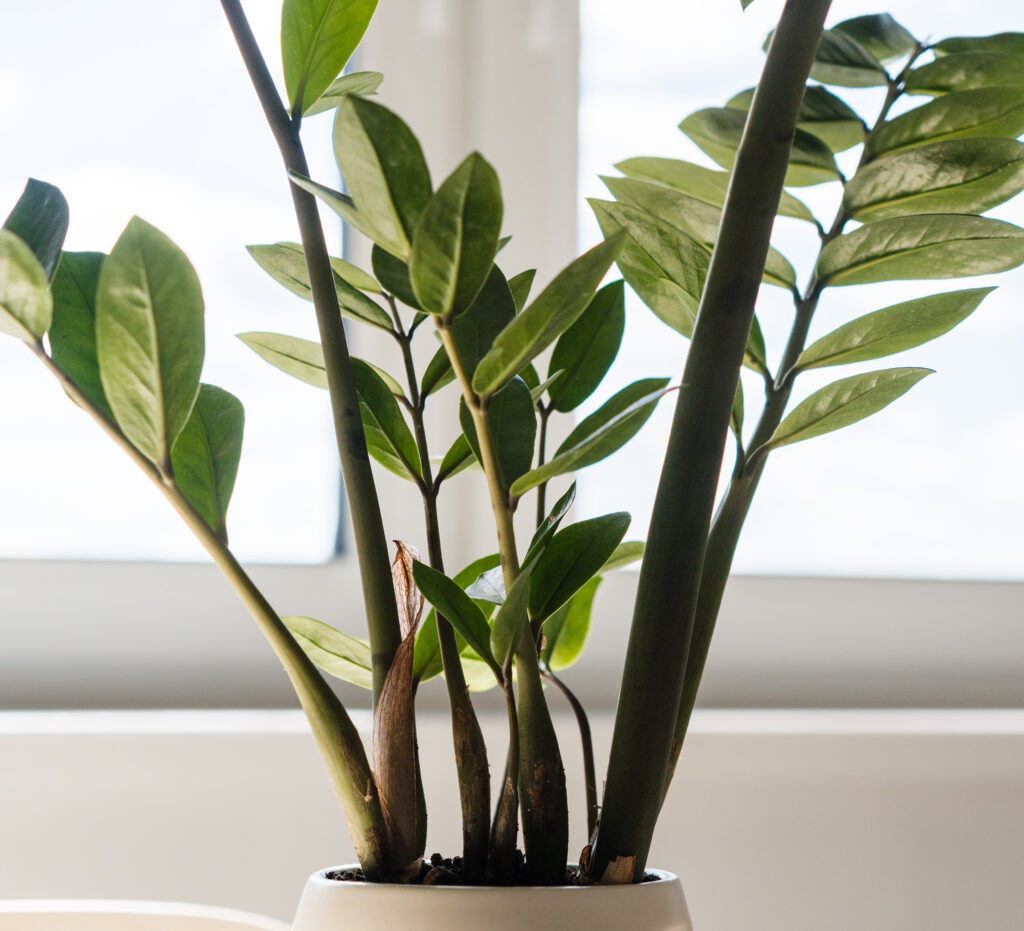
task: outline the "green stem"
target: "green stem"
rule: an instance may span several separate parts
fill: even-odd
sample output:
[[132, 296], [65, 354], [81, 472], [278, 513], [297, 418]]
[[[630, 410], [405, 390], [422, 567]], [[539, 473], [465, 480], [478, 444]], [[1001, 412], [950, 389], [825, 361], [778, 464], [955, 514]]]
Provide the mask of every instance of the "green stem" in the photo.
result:
[[506, 704], [509, 733], [509, 747], [498, 805], [495, 812], [490, 841], [490, 859], [487, 872], [488, 881], [499, 885], [512, 883], [515, 871], [515, 858], [518, 830], [518, 804], [519, 800], [518, 781], [512, 774], [518, 771], [520, 763], [520, 741], [518, 717], [510, 667], [506, 672], [502, 686]]
[[284, 667], [308, 719], [349, 826], [359, 860], [368, 876], [376, 880], [390, 879], [393, 871], [387, 846], [387, 832], [376, 789], [360, 736], [342, 704], [290, 633], [287, 628], [223, 541], [197, 512], [168, 475], [139, 452], [124, 435], [50, 358], [40, 344], [32, 349], [76, 404], [87, 412], [158, 488], [179, 514], [218, 567], [255, 620]]
[[[546, 448], [548, 423], [552, 409], [539, 403], [537, 407], [540, 421], [539, 428], [537, 469], [546, 463]], [[547, 515], [546, 502], [547, 480], [538, 486], [537, 493], [537, 502], [536, 523], [537, 529], [542, 525]]]
[[[371, 647], [373, 694], [375, 706], [401, 640], [401, 636], [391, 574], [389, 552], [359, 412], [359, 404], [330, 261], [314, 196], [290, 183], [292, 197], [307, 267], [324, 356], [339, 455], [354, 531]], [[298, 121], [292, 121], [288, 116], [238, 0], [220, 0], [287, 171], [309, 176], [308, 167], [298, 131]]]
[[641, 571], [613, 737], [601, 819], [591, 854], [589, 875], [596, 880], [638, 881], [642, 878], [669, 765], [710, 522], [736, 388], [791, 149], [796, 119], [831, 0], [787, 0], [752, 104], [736, 161], [682, 380]]

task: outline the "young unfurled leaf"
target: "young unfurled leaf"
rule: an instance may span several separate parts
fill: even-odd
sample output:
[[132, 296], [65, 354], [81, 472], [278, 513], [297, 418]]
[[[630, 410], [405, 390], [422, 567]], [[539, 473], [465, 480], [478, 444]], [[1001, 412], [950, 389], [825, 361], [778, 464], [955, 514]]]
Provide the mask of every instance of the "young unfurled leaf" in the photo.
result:
[[[723, 168], [732, 169], [746, 122], [746, 113], [729, 107], [702, 109], [685, 118], [678, 126], [696, 145]], [[794, 139], [785, 181], [786, 186], [809, 186], [838, 179], [839, 173], [833, 153], [823, 141], [809, 133], [797, 130]]]
[[102, 266], [97, 292], [96, 323], [97, 352], [103, 388], [118, 426], [134, 446], [152, 462], [168, 464], [171, 450], [192, 409], [197, 395], [204, 354], [203, 298], [197, 275], [183, 252], [161, 232], [136, 216], [131, 220]]
[[795, 367], [800, 370], [876, 359], [918, 346], [947, 332], [969, 316], [994, 288], [990, 287], [943, 293], [900, 303], [869, 314], [844, 325], [818, 340], [803, 351]]
[[994, 273], [1015, 267], [1024, 261], [1024, 230], [1003, 221], [971, 216], [936, 214], [881, 220], [867, 224], [828, 243], [821, 252], [817, 267], [817, 277], [831, 285], [849, 285], [901, 279], [947, 278]]
[[529, 610], [534, 623], [542, 621], [563, 605], [602, 568], [621, 541], [630, 523], [630, 514], [621, 512], [577, 522], [556, 533], [534, 569], [530, 585]]
[[527, 302], [529, 295], [536, 273], [536, 269], [529, 269], [514, 276], [508, 281], [509, 287], [512, 293], [517, 313], [521, 311]]
[[335, 677], [369, 690], [372, 686], [372, 668], [370, 648], [368, 641], [353, 638], [324, 623], [309, 617], [293, 616], [281, 619], [304, 651], [320, 669]]
[[439, 482], [451, 477], [478, 462], [475, 452], [465, 434], [461, 433], [443, 457], [435, 480]]
[[52, 300], [45, 271], [28, 245], [14, 233], [7, 230], [0, 230], [0, 331], [30, 343], [39, 341], [50, 326], [52, 311]]
[[988, 36], [953, 37], [945, 39], [935, 44], [932, 48], [937, 57], [958, 52], [975, 51], [990, 51], [1018, 55], [1024, 55], [1024, 33], [1016, 32], [1007, 32]]
[[289, 104], [293, 115], [303, 115], [324, 93], [340, 73], [360, 42], [376, 7], [378, 0], [283, 0], [281, 25], [281, 44], [285, 83]]
[[430, 176], [419, 142], [406, 124], [390, 110], [367, 99], [349, 96], [339, 105], [334, 130], [334, 144], [337, 161], [362, 225], [357, 227], [382, 248], [399, 258], [408, 259], [411, 242], [421, 214], [432, 194]]
[[645, 545], [644, 541], [627, 541], [619, 544], [600, 570], [602, 574], [630, 565], [641, 560], [643, 556]]
[[621, 280], [610, 283], [598, 291], [580, 317], [556, 342], [548, 368], [548, 377], [554, 381], [546, 387], [553, 409], [563, 413], [574, 410], [596, 390], [617, 355], [621, 343], [625, 320], [624, 288]]
[[816, 55], [815, 62], [810, 71], [810, 77], [825, 84], [849, 87], [865, 87], [884, 86], [888, 80], [887, 74], [879, 61], [870, 52], [848, 33], [839, 28], [833, 28], [823, 33]]
[[500, 185], [493, 167], [475, 151], [444, 181], [422, 211], [415, 233], [409, 265], [410, 281], [420, 306], [428, 312], [443, 316], [458, 315], [469, 307], [487, 279], [496, 253], [503, 209]]
[[318, 342], [308, 340], [288, 335], [263, 332], [238, 333], [238, 338], [267, 362], [284, 372], [306, 383], [326, 390], [328, 386], [322, 347]]
[[[521, 378], [515, 378], [490, 399], [486, 414], [486, 420], [498, 462], [501, 484], [507, 488], [532, 465], [537, 425], [536, 409], [529, 390]], [[481, 460], [475, 426], [463, 401], [460, 407], [460, 420], [464, 433], [477, 456]]]
[[844, 21], [833, 27], [832, 32], [842, 33], [855, 41], [880, 63], [887, 63], [906, 56], [916, 48], [917, 42], [913, 35], [888, 14], [869, 14], [855, 17]]
[[358, 71], [344, 74], [337, 78], [319, 98], [305, 110], [305, 115], [309, 116], [324, 112], [339, 106], [343, 99], [349, 95], [362, 96], [370, 96], [375, 94], [383, 80], [383, 76], [380, 72], [368, 71]]
[[594, 599], [603, 578], [597, 575], [581, 587], [570, 600], [550, 616], [544, 623], [542, 630], [541, 660], [549, 668], [556, 671], [569, 667], [577, 660], [583, 649], [590, 626]]
[[526, 629], [528, 621], [528, 604], [530, 596], [533, 567], [523, 569], [508, 591], [506, 596], [495, 615], [490, 637], [490, 645], [492, 654], [501, 666], [506, 666], [510, 661]]
[[529, 306], [501, 331], [490, 349], [480, 361], [473, 376], [473, 390], [483, 396], [493, 395], [573, 324], [586, 307], [615, 258], [622, 243], [622, 236], [613, 236], [589, 250], [562, 270]]
[[53, 307], [52, 321], [49, 330], [49, 339], [53, 361], [108, 420], [114, 420], [101, 383], [97, 358], [95, 329], [96, 295], [100, 272], [105, 257], [102, 253], [82, 252], [64, 252], [51, 284]]
[[492, 265], [487, 279], [470, 308], [452, 321], [452, 335], [458, 357], [466, 373], [472, 378], [480, 361], [490, 349], [498, 335], [515, 319], [516, 313], [514, 299], [508, 283], [497, 265]]
[[3, 224], [3, 228], [15, 234], [27, 245], [43, 268], [48, 280], [52, 279], [59, 260], [69, 221], [68, 205], [61, 191], [53, 185], [30, 178], [21, 196]]
[[894, 118], [872, 133], [866, 147], [868, 155], [872, 158], [929, 143], [952, 139], [989, 137], [1016, 138], [1024, 129], [1024, 86], [982, 88], [955, 92], [936, 99]]
[[659, 400], [668, 390], [668, 379], [642, 379], [623, 389], [577, 426], [557, 450], [555, 456], [547, 463], [521, 476], [510, 488], [511, 495], [518, 496], [555, 476], [579, 469], [605, 458], [617, 450], [636, 434], [653, 412]]
[[983, 138], [979, 139], [959, 139], [931, 144], [885, 156], [862, 167], [846, 185], [844, 193], [844, 207], [853, 218], [863, 220], [928, 213], [981, 213], [1011, 198], [1024, 189], [1024, 144], [1012, 139]]
[[828, 433], [855, 423], [883, 409], [933, 371], [925, 368], [894, 368], [851, 376], [835, 382], [815, 392], [797, 406], [781, 423], [764, 448], [768, 450]]
[[910, 71], [906, 80], [905, 87], [908, 93], [939, 95], [955, 91], [995, 86], [1024, 84], [1024, 59], [1019, 55], [988, 51], [956, 52], [937, 58], [932, 62]]
[[425, 397], [454, 381], [455, 375], [445, 348], [441, 346], [437, 350], [425, 369], [421, 382], [420, 389], [421, 395]]
[[[809, 85], [806, 89], [797, 120], [797, 128], [816, 136], [824, 141], [833, 152], [840, 152], [864, 142], [868, 130], [860, 116], [842, 100], [820, 85]], [[736, 95], [725, 105], [748, 112], [754, 96], [754, 88], [750, 88]]]
[[[614, 167], [628, 177], [655, 182], [685, 193], [713, 206], [723, 207], [730, 177], [729, 172], [710, 169], [682, 160], [657, 157], [635, 157], [617, 163]], [[807, 221], [812, 223], [816, 222], [813, 215], [803, 202], [783, 190], [779, 207], [779, 215]]]
[[421, 477], [421, 465], [415, 440], [391, 389], [370, 365], [353, 357], [351, 364], [360, 403], [360, 410], [368, 451], [384, 467], [403, 478], [417, 479]]
[[490, 644], [491, 629], [483, 612], [458, 584], [441, 573], [418, 561], [414, 566], [414, 578], [417, 586], [424, 596], [442, 616], [446, 618], [467, 643], [491, 668], [500, 679], [501, 671], [491, 651]]
[[465, 589], [466, 593], [476, 600], [482, 600], [495, 605], [500, 605], [504, 603], [506, 596], [502, 567], [498, 565], [483, 572]]
[[215, 533], [223, 540], [227, 540], [226, 517], [238, 470], [244, 430], [244, 410], [240, 401], [227, 391], [211, 385], [202, 384], [194, 407], [172, 450], [171, 459], [175, 484]]
[[[334, 270], [334, 280], [342, 315], [391, 331], [392, 324], [387, 312], [371, 299], [361, 292], [368, 284], [370, 291], [377, 286], [373, 278], [343, 260], [332, 258], [331, 263]], [[247, 250], [253, 258], [268, 274], [294, 294], [307, 300], [313, 299], [302, 245], [283, 242], [270, 245], [248, 245]], [[358, 284], [348, 279], [355, 277]]]

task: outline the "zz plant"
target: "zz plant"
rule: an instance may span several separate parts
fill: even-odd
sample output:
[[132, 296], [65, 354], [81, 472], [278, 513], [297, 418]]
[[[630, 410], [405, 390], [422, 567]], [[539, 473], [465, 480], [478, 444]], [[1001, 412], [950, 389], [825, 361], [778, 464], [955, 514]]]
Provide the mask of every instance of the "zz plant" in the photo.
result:
[[[737, 539], [767, 459], [775, 448], [837, 429], [879, 411], [929, 373], [925, 369], [891, 368], [847, 376], [793, 404], [794, 383], [803, 370], [876, 359], [930, 341], [968, 316], [991, 289], [975, 288], [930, 295], [868, 313], [807, 346], [810, 324], [828, 288], [903, 278], [940, 279], [1001, 271], [1024, 262], [1024, 230], [980, 215], [1024, 188], [1024, 34], [923, 43], [886, 15], [861, 16], [822, 32], [829, 0], [787, 0], [758, 87], [684, 119], [680, 128], [724, 170], [654, 157], [628, 159], [606, 183], [613, 200], [592, 202], [606, 239], [567, 266], [535, 296], [531, 269], [507, 277], [501, 266], [502, 195], [494, 169], [475, 152], [435, 187], [415, 135], [397, 115], [371, 100], [381, 75], [340, 74], [370, 21], [376, 0], [284, 0], [282, 19], [284, 99], [273, 83], [238, 0], [221, 0], [288, 174], [302, 241], [249, 247], [262, 269], [315, 307], [320, 342], [272, 333], [242, 333], [244, 342], [279, 369], [329, 392], [360, 565], [368, 634], [366, 641], [309, 617], [282, 617], [259, 591], [227, 547], [226, 514], [240, 455], [244, 414], [237, 398], [201, 382], [204, 306], [197, 276], [185, 256], [158, 230], [136, 217], [108, 254], [61, 252], [69, 212], [59, 190], [32, 180], [0, 233], [0, 329], [22, 341], [153, 481], [211, 554], [276, 651], [308, 716], [368, 880], [398, 882], [422, 878], [427, 814], [419, 774], [414, 707], [418, 685], [441, 674], [448, 690], [463, 821], [462, 881], [562, 883], [569, 849], [567, 792], [546, 682], [568, 699], [579, 722], [585, 760], [589, 838], [580, 860], [585, 881], [628, 882], [641, 880], [654, 825], [685, 736]], [[623, 543], [630, 517], [615, 513], [566, 525], [573, 489], [548, 508], [547, 483], [603, 458], [630, 440], [670, 389], [668, 379], [643, 379], [621, 388], [549, 451], [548, 422], [575, 410], [598, 389], [617, 351], [624, 325], [623, 281], [601, 284], [616, 261], [624, 279], [662, 321], [691, 340], [647, 544]], [[557, 672], [579, 655], [601, 574], [644, 555], [601, 809], [586, 714]], [[436, 503], [457, 475], [473, 465], [484, 471], [493, 512], [497, 549], [453, 574], [445, 564]], [[390, 557], [370, 458], [415, 485], [422, 495], [427, 554], [401, 542]], [[468, 686], [482, 675], [503, 691], [509, 717], [503, 776], [492, 805], [490, 764]], [[345, 194], [310, 179], [299, 133], [304, 115], [336, 108], [334, 143]], [[776, 214], [810, 223], [821, 236], [811, 280], [800, 288], [792, 265], [768, 243]], [[780, 359], [769, 358], [754, 309], [762, 282], [792, 293], [794, 321]], [[373, 243], [371, 271], [329, 256], [318, 216], [317, 198]], [[401, 364], [395, 373], [349, 355], [342, 318], [389, 333]], [[375, 709], [370, 754], [320, 670], [370, 688]], [[454, 382], [462, 433], [446, 452], [429, 447], [425, 411]], [[842, 206], [824, 223], [785, 187], [842, 185]], [[882, 107], [867, 120], [827, 87], [881, 87]], [[761, 377], [765, 395], [753, 429], [738, 377], [743, 365]], [[527, 546], [517, 539], [513, 516], [532, 493], [537, 528]], [[716, 490], [730, 428], [737, 448], [732, 475], [715, 511]], [[413, 346], [438, 347], [421, 373]], [[897, 117], [893, 108], [908, 94], [924, 100]], [[516, 858], [520, 826], [527, 860]]]

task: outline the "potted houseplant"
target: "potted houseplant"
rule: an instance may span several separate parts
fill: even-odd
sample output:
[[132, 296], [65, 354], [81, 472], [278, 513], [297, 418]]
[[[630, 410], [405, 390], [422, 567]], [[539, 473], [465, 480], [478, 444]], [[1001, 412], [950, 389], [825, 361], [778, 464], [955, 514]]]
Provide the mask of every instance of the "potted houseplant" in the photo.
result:
[[[848, 376], [794, 404], [793, 383], [804, 369], [877, 359], [948, 331], [980, 304], [983, 288], [942, 293], [874, 311], [807, 346], [809, 324], [827, 287], [898, 278], [951, 278], [1007, 269], [1024, 261], [1024, 230], [977, 215], [1024, 189], [1018, 136], [1024, 128], [1024, 41], [1017, 35], [924, 44], [887, 16], [857, 17], [822, 33], [828, 0], [787, 0], [758, 89], [686, 118], [681, 127], [725, 172], [657, 158], [629, 159], [607, 183], [613, 198], [593, 205], [606, 237], [531, 298], [531, 272], [506, 277], [500, 266], [502, 196], [493, 169], [475, 152], [435, 189], [416, 139], [397, 115], [367, 99], [379, 76], [339, 75], [372, 16], [375, 0], [285, 0], [282, 21], [285, 97], [275, 88], [237, 0], [221, 0], [289, 174], [302, 243], [252, 247], [253, 256], [273, 277], [313, 301], [322, 338], [315, 344], [279, 334], [244, 334], [247, 344], [283, 370], [329, 390], [361, 568], [369, 637], [365, 642], [310, 618], [281, 618], [248, 577], [227, 546], [226, 513], [241, 446], [242, 408], [231, 394], [200, 382], [203, 356], [202, 299], [194, 269], [169, 239], [140, 219], [132, 220], [110, 253], [60, 253], [68, 210], [55, 188], [31, 182], [0, 235], [0, 329], [23, 341], [163, 492], [232, 583], [277, 652], [306, 711], [355, 841], [363, 886], [313, 876], [299, 918], [306, 931], [325, 926], [339, 888], [353, 929], [371, 889], [422, 884], [561, 886], [578, 850], [582, 882], [621, 887], [584, 894], [614, 927], [645, 912], [652, 928], [688, 926], [677, 880], [641, 883], [657, 814], [681, 748], [739, 531], [772, 449], [844, 426], [880, 410], [928, 373], [903, 367]], [[595, 767], [588, 754], [588, 837], [569, 847], [565, 780], [544, 683], [573, 697], [556, 673], [585, 634], [595, 577], [640, 552], [623, 541], [629, 518], [618, 513], [565, 525], [573, 494], [546, 502], [547, 480], [593, 462], [627, 442], [670, 388], [662, 379], [629, 385], [581, 423], [552, 455], [544, 440], [549, 417], [571, 411], [595, 390], [615, 353], [622, 312], [622, 283], [600, 286], [612, 263], [659, 317], [692, 340], [643, 561], [613, 745], [598, 819]], [[425, 862], [425, 811], [418, 776], [414, 705], [417, 684], [442, 672], [449, 690], [465, 842], [458, 862]], [[446, 482], [476, 463], [487, 476], [498, 550], [448, 575], [435, 502]], [[417, 485], [423, 497], [429, 551], [421, 557], [405, 543], [389, 554], [369, 457]], [[507, 698], [509, 737], [500, 789], [492, 806], [488, 755], [467, 688], [467, 668], [491, 677]], [[302, 116], [336, 106], [335, 147], [347, 194], [310, 179], [299, 135]], [[814, 224], [822, 242], [806, 288], [768, 241], [777, 212]], [[320, 198], [374, 243], [372, 273], [328, 256], [314, 198]], [[754, 311], [762, 281], [792, 292], [795, 321], [781, 359], [768, 359]], [[403, 368], [395, 375], [349, 356], [341, 317], [390, 332], [401, 352]], [[422, 423], [428, 399], [456, 382], [462, 435], [435, 464]], [[375, 723], [370, 756], [318, 667], [371, 688]], [[843, 201], [834, 220], [822, 222], [783, 186], [842, 183]], [[467, 923], [531, 920], [464, 888], [454, 898]], [[824, 85], [884, 87], [882, 110], [866, 120]], [[393, 889], [392, 915], [405, 910], [410, 924], [437, 906], [433, 890]], [[742, 365], [762, 376], [766, 398], [755, 425], [738, 389]], [[517, 540], [512, 515], [529, 493], [537, 493], [537, 528], [527, 546]], [[544, 890], [531, 897], [546, 921], [579, 912], [579, 889], [565, 906]], [[729, 485], [715, 512], [716, 487], [730, 428], [737, 451]], [[429, 366], [417, 373], [411, 346], [432, 331], [441, 342]], [[924, 104], [891, 118], [893, 105], [908, 92], [928, 95]], [[859, 147], [859, 159], [847, 179], [835, 155]], [[534, 365], [553, 346], [545, 378]]]

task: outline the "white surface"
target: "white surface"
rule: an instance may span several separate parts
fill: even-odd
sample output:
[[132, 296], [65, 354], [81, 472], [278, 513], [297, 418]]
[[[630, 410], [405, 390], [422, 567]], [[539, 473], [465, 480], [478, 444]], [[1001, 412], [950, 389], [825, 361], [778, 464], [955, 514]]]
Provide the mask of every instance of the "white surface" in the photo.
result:
[[[1024, 713], [867, 712], [772, 712], [698, 714], [656, 836], [650, 863], [681, 875], [696, 931], [974, 931], [1019, 931], [1024, 905], [1024, 853]], [[158, 716], [148, 734], [144, 715], [87, 715], [78, 730], [75, 715], [0, 720], [0, 897], [142, 898], [202, 902], [290, 919], [305, 879], [315, 868], [352, 859], [352, 848], [315, 750], [297, 715], [235, 714], [202, 726], [194, 715], [182, 718], [176, 733], [167, 715]], [[442, 716], [426, 715], [419, 730], [430, 811], [429, 850], [455, 851], [460, 838], [448, 723]], [[575, 733], [565, 718], [558, 720], [576, 812], [582, 784]], [[610, 734], [609, 715], [594, 717], [599, 770], [603, 770]], [[484, 731], [493, 748], [501, 748], [505, 724], [496, 716], [484, 719]], [[571, 857], [583, 846], [583, 827], [573, 823]]]
[[276, 920], [235, 910], [178, 903], [100, 900], [0, 900], [0, 931], [288, 931], [289, 925]]

